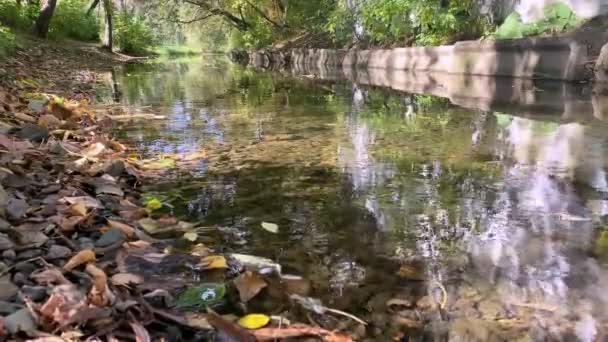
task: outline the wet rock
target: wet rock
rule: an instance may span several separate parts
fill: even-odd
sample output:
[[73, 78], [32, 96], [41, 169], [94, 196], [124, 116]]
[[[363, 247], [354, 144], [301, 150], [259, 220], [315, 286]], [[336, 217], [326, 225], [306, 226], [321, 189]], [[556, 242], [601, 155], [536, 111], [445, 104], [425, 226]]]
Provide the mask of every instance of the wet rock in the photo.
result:
[[37, 269], [37, 267], [34, 263], [28, 262], [23, 262], [21, 263], [17, 263], [15, 266], [15, 270], [29, 275], [30, 274], [35, 270]]
[[0, 234], [0, 251], [4, 251], [6, 250], [13, 249], [15, 246], [14, 242], [5, 234]]
[[21, 287], [21, 292], [32, 300], [36, 302], [43, 300], [47, 295], [47, 291], [46, 287], [42, 286], [30, 286], [26, 285]]
[[17, 260], [25, 260], [35, 258], [43, 255], [43, 251], [39, 249], [31, 249], [23, 251], [17, 254]]
[[24, 273], [18, 272], [13, 275], [13, 279], [12, 280], [14, 284], [18, 286], [22, 286], [26, 284], [27, 282], [27, 278]]
[[0, 315], [3, 316], [9, 315], [23, 308], [23, 306], [21, 305], [5, 301], [0, 301]]
[[[7, 176], [3, 178], [2, 183], [3, 186], [8, 188], [23, 189], [31, 185], [32, 183], [31, 179], [25, 176], [17, 174], [8, 174]], [[7, 198], [7, 202], [8, 204], [8, 200]]]
[[5, 250], [2, 254], [2, 258], [6, 260], [12, 261], [12, 260], [16, 259], [16, 252], [12, 249], [7, 249], [9, 250]]
[[82, 237], [78, 239], [78, 244], [81, 250], [82, 249], [94, 249], [95, 245], [95, 244], [92, 239], [86, 237]]
[[27, 123], [22, 126], [20, 130], [15, 133], [16, 136], [22, 139], [28, 140], [34, 142], [41, 142], [48, 138], [49, 133], [47, 129], [43, 127], [31, 123]]
[[4, 301], [8, 300], [12, 298], [18, 293], [19, 289], [10, 279], [9, 276], [4, 276], [0, 278], [0, 301]]
[[70, 248], [64, 246], [58, 245], [52, 245], [49, 249], [47, 253], [47, 259], [51, 260], [58, 259], [64, 259], [70, 256], [71, 256], [72, 252]]
[[[0, 232], [7, 232], [12, 230], [12, 228], [10, 224], [5, 220], [1, 218], [0, 219]], [[2, 207], [4, 211], [5, 208], [6, 207]]]
[[121, 160], [110, 160], [104, 164], [103, 171], [107, 174], [112, 175], [110, 176], [116, 177], [120, 176], [124, 171], [125, 169], [125, 165], [123, 161]]
[[121, 229], [113, 228], [115, 229], [111, 229], [105, 233], [95, 242], [95, 246], [98, 247], [106, 247], [123, 242], [126, 240], [125, 236]]
[[4, 318], [4, 327], [8, 333], [14, 335], [20, 332], [26, 333], [35, 331], [37, 327], [36, 323], [28, 308], [24, 308]]
[[49, 240], [49, 239], [45, 234], [40, 231], [40, 227], [33, 226], [29, 224], [25, 224], [17, 227], [16, 226], [14, 231], [17, 233], [18, 243], [21, 245], [28, 245], [41, 246]]
[[6, 209], [6, 214], [9, 220], [17, 221], [23, 218], [27, 212], [28, 206], [26, 200], [10, 198], [8, 202]]

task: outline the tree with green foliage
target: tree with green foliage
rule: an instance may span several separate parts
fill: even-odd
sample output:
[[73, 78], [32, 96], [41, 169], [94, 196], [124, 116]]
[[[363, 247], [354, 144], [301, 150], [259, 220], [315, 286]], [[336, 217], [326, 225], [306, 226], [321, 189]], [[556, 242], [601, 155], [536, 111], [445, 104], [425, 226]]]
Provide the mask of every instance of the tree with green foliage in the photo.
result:
[[40, 37], [45, 39], [48, 35], [49, 29], [53, 15], [58, 0], [43, 0], [41, 4], [40, 11], [37, 19], [35, 25], [35, 33]]

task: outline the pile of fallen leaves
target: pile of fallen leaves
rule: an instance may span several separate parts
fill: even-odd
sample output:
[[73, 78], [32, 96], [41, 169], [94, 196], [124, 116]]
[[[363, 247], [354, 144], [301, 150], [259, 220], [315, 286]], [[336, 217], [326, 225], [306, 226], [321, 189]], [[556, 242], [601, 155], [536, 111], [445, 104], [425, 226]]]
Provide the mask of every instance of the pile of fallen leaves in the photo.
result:
[[[358, 324], [365, 324], [354, 316], [327, 308], [293, 289], [294, 277], [281, 275], [279, 266], [270, 260], [239, 254], [219, 254], [197, 241], [204, 228], [155, 211], [162, 204], [156, 199], [144, 200], [138, 186], [166, 164], [166, 160], [142, 161], [130, 155], [128, 149], [109, 135], [113, 124], [111, 109], [93, 109], [89, 104], [91, 92], [72, 100], [46, 93], [40, 83], [27, 81], [36, 67], [11, 58], [1, 69], [15, 78], [0, 83], [0, 339], [35, 339], [40, 341], [119, 340], [203, 340], [223, 337], [231, 341], [250, 341], [311, 336], [327, 341], [351, 341], [349, 337], [315, 325], [291, 324], [283, 317], [250, 312], [247, 303], [271, 286], [288, 302], [320, 315], [330, 311]], [[188, 241], [196, 252], [182, 253], [173, 248], [175, 241]], [[186, 164], [197, 158], [206, 158], [206, 153], [177, 160]], [[81, 94], [68, 84], [62, 88], [68, 95]], [[47, 86], [54, 87], [53, 77], [49, 72]], [[47, 56], [38, 60], [47, 64], [54, 61]]]

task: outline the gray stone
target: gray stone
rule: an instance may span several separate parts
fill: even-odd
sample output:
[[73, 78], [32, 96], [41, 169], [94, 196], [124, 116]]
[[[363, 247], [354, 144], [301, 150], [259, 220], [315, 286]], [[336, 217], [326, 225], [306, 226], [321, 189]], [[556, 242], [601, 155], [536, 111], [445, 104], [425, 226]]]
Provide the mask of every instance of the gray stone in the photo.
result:
[[13, 249], [15, 246], [14, 242], [6, 235], [4, 234], [0, 234], [0, 251], [4, 251], [6, 250]]
[[37, 124], [25, 123], [19, 131], [17, 131], [15, 135], [23, 139], [29, 140], [33, 142], [41, 142], [46, 139], [47, 139], [49, 132], [46, 128], [36, 125]]
[[11, 198], [8, 202], [6, 209], [6, 214], [9, 220], [14, 220], [14, 221], [22, 219], [25, 215], [28, 209], [28, 205], [26, 201], [20, 199]]
[[70, 248], [64, 246], [58, 245], [52, 245], [49, 249], [47, 253], [47, 259], [53, 260], [54, 259], [63, 259], [68, 257], [71, 256], [72, 252]]
[[114, 228], [105, 233], [96, 241], [95, 246], [98, 247], [105, 247], [113, 245], [125, 241], [125, 235], [120, 229]]
[[9, 315], [23, 308], [23, 306], [21, 305], [5, 301], [0, 301], [0, 315], [4, 316]]
[[17, 254], [17, 260], [25, 260], [35, 258], [41, 256], [42, 256], [43, 252], [39, 249], [28, 249], [30, 250], [26, 250]]
[[20, 332], [28, 333], [29, 332], [33, 332], [36, 330], [37, 326], [35, 321], [28, 308], [24, 308], [4, 318], [4, 325], [6, 330], [9, 334], [14, 335]]
[[13, 282], [12, 283], [9, 276], [4, 276], [0, 278], [0, 300], [4, 301], [12, 298], [18, 293], [19, 289]]
[[10, 250], [5, 250], [2, 254], [2, 258], [6, 260], [12, 261], [13, 260], [16, 258], [16, 252], [12, 249], [8, 249]]
[[28, 109], [29, 109], [35, 113], [39, 114], [43, 112], [47, 102], [46, 100], [30, 100], [28, 103]]
[[[18, 286], [22, 286], [27, 283], [27, 278], [25, 274], [20, 272], [18, 272], [13, 275], [13, 279], [12, 280], [14, 284]], [[31, 273], [30, 271], [29, 273]]]
[[[11, 230], [12, 228], [9, 222], [2, 218], [0, 218], [0, 232], [7, 232]], [[2, 213], [4, 216], [4, 213], [5, 207], [2, 207]], [[1, 188], [1, 184], [0, 186]], [[0, 196], [1, 198], [1, 194]], [[1, 203], [1, 199], [0, 201]]]
[[84, 237], [82, 237], [78, 239], [78, 241], [79, 247], [82, 249], [94, 249], [95, 245], [92, 239]]
[[30, 286], [26, 285], [21, 287], [21, 292], [35, 302], [37, 302], [43, 300], [47, 295], [47, 291], [46, 287], [42, 286]]
[[5, 217], [6, 213], [6, 207], [8, 203], [9, 199], [8, 194], [4, 189], [4, 187], [0, 185], [0, 216]]

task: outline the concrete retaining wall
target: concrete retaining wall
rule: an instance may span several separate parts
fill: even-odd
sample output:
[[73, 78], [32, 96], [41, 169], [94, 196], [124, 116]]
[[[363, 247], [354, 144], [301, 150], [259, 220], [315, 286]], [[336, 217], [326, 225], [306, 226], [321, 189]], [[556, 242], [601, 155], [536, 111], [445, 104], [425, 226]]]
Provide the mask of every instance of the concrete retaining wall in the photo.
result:
[[280, 61], [296, 66], [312, 65], [318, 67], [324, 66], [350, 68], [401, 70], [448, 73], [453, 74], [534, 78], [573, 81], [590, 79], [593, 75], [585, 66], [588, 62], [587, 47], [567, 38], [531, 38], [504, 42], [465, 41], [450, 46], [363, 50], [296, 49], [287, 52], [267, 51], [254, 52], [250, 54], [250, 63], [256, 66], [269, 65]]

